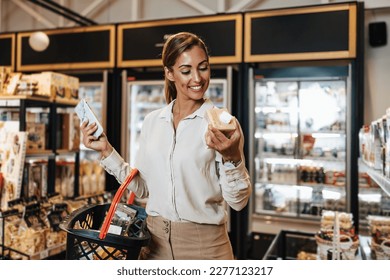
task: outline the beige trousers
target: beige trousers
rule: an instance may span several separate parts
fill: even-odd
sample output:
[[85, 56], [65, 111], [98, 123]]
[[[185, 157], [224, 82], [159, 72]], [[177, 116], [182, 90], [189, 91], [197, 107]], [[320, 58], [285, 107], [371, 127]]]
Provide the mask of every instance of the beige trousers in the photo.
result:
[[233, 259], [233, 254], [231, 244], [228, 235], [226, 224], [218, 225], [200, 224], [189, 222], [172, 222], [161, 217], [147, 216], [147, 225], [152, 237], [149, 246], [145, 247], [141, 250], [140, 259], [163, 260], [187, 260], [191, 259], [206, 260], [228, 260]]

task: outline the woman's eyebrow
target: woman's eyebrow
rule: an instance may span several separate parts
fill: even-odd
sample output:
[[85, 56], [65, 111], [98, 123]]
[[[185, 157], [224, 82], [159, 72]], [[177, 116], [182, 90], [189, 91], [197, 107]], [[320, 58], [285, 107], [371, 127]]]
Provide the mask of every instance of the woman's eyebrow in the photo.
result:
[[[188, 68], [193, 67], [191, 65], [187, 64], [183, 64], [181, 65], [177, 68], [188, 67], [190, 67]], [[207, 63], [208, 62], [206, 58], [205, 60], [201, 61], [198, 65], [200, 65], [204, 63]]]

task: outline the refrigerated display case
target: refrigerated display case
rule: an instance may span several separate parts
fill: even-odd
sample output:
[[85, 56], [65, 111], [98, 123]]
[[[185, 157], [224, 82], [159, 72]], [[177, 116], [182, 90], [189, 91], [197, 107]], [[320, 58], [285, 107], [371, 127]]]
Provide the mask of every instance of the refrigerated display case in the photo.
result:
[[350, 180], [350, 149], [349, 140], [351, 136], [351, 78], [350, 67], [346, 66], [273, 68], [252, 70], [251, 92], [250, 140], [250, 172], [253, 179], [254, 190], [252, 224], [254, 231], [276, 234], [281, 230], [292, 229], [314, 232], [319, 229], [320, 214], [323, 209], [337, 211], [348, 211]]
[[[123, 119], [127, 122], [126, 132], [124, 140], [125, 146], [125, 160], [129, 162], [131, 166], [134, 166], [136, 153], [139, 146], [139, 138], [143, 120], [147, 114], [154, 110], [161, 108], [166, 105], [164, 94], [164, 80], [155, 80], [153, 81], [131, 81], [127, 83], [127, 90], [126, 95], [124, 98], [126, 105], [124, 112]], [[211, 99], [217, 107], [225, 107], [230, 110], [228, 94], [227, 79], [221, 79], [218, 78], [210, 80], [210, 84], [205, 96]]]

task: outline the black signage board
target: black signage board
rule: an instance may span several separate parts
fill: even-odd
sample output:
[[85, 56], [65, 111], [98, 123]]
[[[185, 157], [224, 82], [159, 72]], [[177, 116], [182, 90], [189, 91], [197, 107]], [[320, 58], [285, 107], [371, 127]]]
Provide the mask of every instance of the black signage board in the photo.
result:
[[0, 66], [11, 67], [12, 71], [14, 69], [14, 65], [15, 47], [15, 34], [0, 34]]
[[161, 55], [163, 44], [169, 35], [184, 31], [195, 33], [204, 40], [209, 50], [211, 63], [215, 64], [238, 63], [242, 61], [242, 14], [232, 14], [230, 15], [223, 15], [202, 17], [165, 20], [124, 24], [118, 26], [118, 67], [136, 67], [161, 66]]
[[32, 49], [29, 43], [30, 36], [33, 32], [18, 33], [17, 66], [17, 71], [27, 71], [73, 69], [96, 69], [113, 68], [115, 65], [115, 25], [111, 26], [97, 26], [66, 29], [49, 30], [45, 31], [49, 38], [49, 46], [43, 51], [36, 51]]
[[356, 55], [356, 26], [357, 10], [356, 3], [348, 4], [321, 5], [317, 6], [276, 10], [247, 13], [245, 17], [245, 62], [291, 61], [327, 59], [337, 59], [354, 58]]

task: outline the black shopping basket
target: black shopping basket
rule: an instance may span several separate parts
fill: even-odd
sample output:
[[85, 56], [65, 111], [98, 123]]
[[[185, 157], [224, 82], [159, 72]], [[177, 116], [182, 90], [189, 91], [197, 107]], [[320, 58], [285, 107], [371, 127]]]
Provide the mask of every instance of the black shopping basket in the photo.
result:
[[150, 240], [150, 234], [146, 227], [146, 213], [144, 208], [130, 204], [127, 205], [136, 210], [137, 214], [128, 232], [128, 236], [107, 233], [111, 221], [121, 197], [130, 182], [138, 172], [137, 168], [133, 170], [120, 187], [116, 193], [111, 204], [89, 205], [81, 208], [73, 212], [61, 222], [60, 228], [67, 232], [66, 259], [73, 260], [84, 259], [88, 260], [95, 259], [99, 260], [120, 259], [134, 260], [138, 258], [142, 247], [147, 246]]

